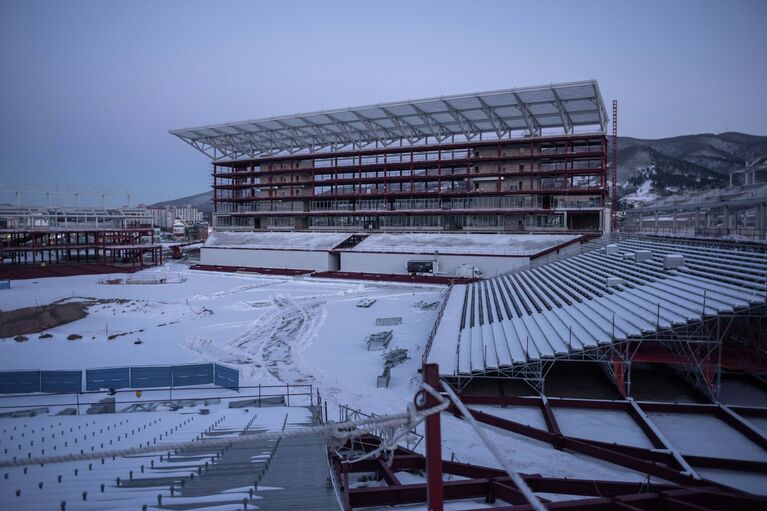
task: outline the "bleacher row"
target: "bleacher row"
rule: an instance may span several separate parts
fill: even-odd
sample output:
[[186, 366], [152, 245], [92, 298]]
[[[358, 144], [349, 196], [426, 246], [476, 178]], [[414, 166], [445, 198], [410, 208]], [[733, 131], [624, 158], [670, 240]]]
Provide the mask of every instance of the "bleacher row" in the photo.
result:
[[[463, 374], [491, 372], [500, 368], [563, 355], [616, 340], [621, 340], [701, 319], [701, 314], [713, 315], [764, 303], [767, 289], [767, 253], [751, 252], [671, 241], [644, 239], [624, 239], [612, 245], [543, 265], [455, 288], [446, 309], [447, 320], [441, 323], [429, 357], [430, 361], [440, 364], [442, 374]], [[684, 256], [684, 266], [670, 269], [663, 266], [667, 255]], [[637, 251], [650, 251], [652, 256], [643, 261], [636, 257]]]

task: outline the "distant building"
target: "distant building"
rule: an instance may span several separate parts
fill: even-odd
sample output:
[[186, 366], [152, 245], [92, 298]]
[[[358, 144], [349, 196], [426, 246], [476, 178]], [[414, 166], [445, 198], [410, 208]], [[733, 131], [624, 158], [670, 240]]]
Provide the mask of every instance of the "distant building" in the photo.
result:
[[0, 229], [43, 229], [47, 228], [66, 229], [108, 229], [112, 228], [121, 229], [149, 226], [152, 220], [151, 211], [141, 207], [81, 207], [71, 206], [61, 207], [0, 205]]
[[153, 207], [147, 208], [152, 216], [153, 225], [160, 228], [168, 231], [173, 230], [176, 219], [178, 219], [185, 223], [192, 224], [204, 221], [204, 214], [196, 208], [190, 205], [180, 207], [174, 206]]
[[186, 233], [186, 224], [180, 219], [175, 219], [172, 225], [172, 232], [174, 236], [184, 236]]

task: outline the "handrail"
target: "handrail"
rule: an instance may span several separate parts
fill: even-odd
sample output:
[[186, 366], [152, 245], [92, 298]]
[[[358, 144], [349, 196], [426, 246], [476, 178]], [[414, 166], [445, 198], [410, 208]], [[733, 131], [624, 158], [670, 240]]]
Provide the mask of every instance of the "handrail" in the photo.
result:
[[[376, 417], [376, 414], [371, 413], [369, 414], [353, 408], [347, 405], [339, 404], [339, 422], [345, 422]], [[423, 440], [424, 436], [417, 432], [415, 427], [409, 431], [409, 434], [414, 436], [416, 438], [415, 442], [411, 442], [410, 436], [405, 437], [407, 449], [414, 450], [420, 443]], [[377, 430], [372, 433], [373, 435], [383, 439], [384, 432]]]
[[427, 340], [422, 359], [422, 364], [426, 364], [430, 353], [431, 347], [439, 326], [454, 285], [453, 280], [444, 293], [444, 294], [437, 317]]

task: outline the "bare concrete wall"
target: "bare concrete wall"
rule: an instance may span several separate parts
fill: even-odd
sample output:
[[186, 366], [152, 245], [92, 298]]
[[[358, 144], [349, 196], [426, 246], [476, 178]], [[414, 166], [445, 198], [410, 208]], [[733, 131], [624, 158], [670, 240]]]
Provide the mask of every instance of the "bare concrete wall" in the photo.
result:
[[289, 269], [305, 269], [323, 271], [329, 270], [330, 260], [326, 251], [303, 251], [269, 250], [230, 248], [202, 247], [201, 252], [201, 264], [207, 265], [236, 266]]

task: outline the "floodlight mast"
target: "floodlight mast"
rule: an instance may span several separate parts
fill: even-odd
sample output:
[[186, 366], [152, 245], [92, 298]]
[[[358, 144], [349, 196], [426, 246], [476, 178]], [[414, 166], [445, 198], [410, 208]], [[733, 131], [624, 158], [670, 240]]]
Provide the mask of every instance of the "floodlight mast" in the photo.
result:
[[617, 229], [617, 208], [618, 204], [617, 189], [617, 176], [618, 172], [617, 153], [618, 140], [617, 137], [617, 112], [618, 104], [617, 100], [613, 100], [612, 107], [612, 163], [611, 168], [612, 172], [611, 193], [611, 232], [615, 232]]

